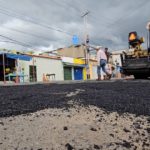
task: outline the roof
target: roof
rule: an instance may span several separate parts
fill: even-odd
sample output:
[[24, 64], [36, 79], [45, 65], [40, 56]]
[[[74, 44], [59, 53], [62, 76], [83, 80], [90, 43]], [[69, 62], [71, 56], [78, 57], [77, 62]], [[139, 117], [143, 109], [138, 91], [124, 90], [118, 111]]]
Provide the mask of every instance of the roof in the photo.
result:
[[87, 66], [86, 64], [82, 64], [81, 66], [81, 64], [77, 64], [65, 62], [63, 62], [64, 66], [70, 66], [79, 67], [83, 67], [83, 68]]
[[29, 61], [33, 58], [30, 56], [25, 55], [15, 54], [8, 53], [7, 52], [6, 57], [13, 59], [17, 59], [27, 61]]
[[53, 59], [57, 60], [61, 60], [61, 57], [51, 56], [47, 56], [39, 55], [27, 54], [28, 56], [41, 58]]

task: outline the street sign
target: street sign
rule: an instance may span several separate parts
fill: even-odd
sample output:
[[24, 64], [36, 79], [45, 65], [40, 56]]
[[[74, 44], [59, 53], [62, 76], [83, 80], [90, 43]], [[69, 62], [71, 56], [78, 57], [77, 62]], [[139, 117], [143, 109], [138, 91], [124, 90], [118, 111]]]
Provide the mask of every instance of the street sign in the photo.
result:
[[79, 43], [79, 39], [77, 35], [74, 35], [72, 39], [72, 41], [74, 45], [78, 45]]

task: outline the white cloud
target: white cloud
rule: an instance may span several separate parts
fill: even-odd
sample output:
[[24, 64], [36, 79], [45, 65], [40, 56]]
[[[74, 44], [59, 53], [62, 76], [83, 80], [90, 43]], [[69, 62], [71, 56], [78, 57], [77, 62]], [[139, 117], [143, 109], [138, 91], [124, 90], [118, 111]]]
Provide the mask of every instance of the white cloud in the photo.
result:
[[[88, 10], [90, 12], [88, 16], [88, 31], [90, 39], [91, 44], [95, 43], [96, 44], [106, 46], [112, 49], [124, 48], [128, 47], [128, 43], [127, 38], [129, 32], [134, 30], [138, 32], [142, 36], [146, 36], [146, 31], [145, 27], [147, 22], [150, 18], [149, 17], [149, 13], [150, 1], [146, 0], [128, 0], [124, 1], [116, 0], [91, 0], [75, 0], [77, 1], [69, 0], [43, 0], [45, 1], [37, 0], [28, 0], [24, 1], [16, 0], [2, 0], [0, 8], [6, 10], [0, 11], [0, 34], [32, 46], [34, 48], [45, 50], [68, 46], [72, 44], [72, 35], [77, 34], [80, 38], [80, 42], [83, 42], [84, 28], [83, 19], [80, 15]], [[19, 49], [28, 50], [30, 48], [7, 42], [0, 42], [0, 48]], [[56, 28], [62, 31], [72, 34], [71, 36], [66, 35], [68, 34], [62, 33], [49, 28]], [[5, 27], [15, 29], [15, 31], [10, 29], [2, 28]], [[0, 38], [1, 41], [7, 40], [8, 39]], [[17, 19], [18, 16], [22, 19]], [[20, 32], [16, 31], [17, 30], [22, 31]], [[11, 15], [16, 16], [12, 17]], [[2, 14], [4, 13], [8, 15]]]

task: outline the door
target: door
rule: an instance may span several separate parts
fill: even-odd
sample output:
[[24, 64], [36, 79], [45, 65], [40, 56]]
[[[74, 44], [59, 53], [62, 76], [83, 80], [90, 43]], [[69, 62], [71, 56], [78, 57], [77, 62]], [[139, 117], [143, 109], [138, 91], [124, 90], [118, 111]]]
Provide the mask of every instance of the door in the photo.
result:
[[72, 80], [72, 68], [70, 67], [64, 67], [64, 80]]
[[77, 80], [83, 80], [83, 68], [74, 68], [74, 79]]
[[29, 72], [30, 82], [36, 82], [37, 80], [37, 71], [36, 66], [30, 65], [29, 68]]

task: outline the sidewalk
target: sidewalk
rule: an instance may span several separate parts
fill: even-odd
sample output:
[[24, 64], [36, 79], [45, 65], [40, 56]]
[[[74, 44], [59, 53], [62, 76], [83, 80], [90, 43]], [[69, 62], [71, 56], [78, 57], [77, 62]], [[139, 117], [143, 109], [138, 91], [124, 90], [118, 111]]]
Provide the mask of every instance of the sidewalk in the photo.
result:
[[51, 84], [49, 83], [56, 84], [71, 84], [84, 83], [88, 83], [90, 82], [95, 83], [100, 82], [98, 83], [103, 82], [113, 82], [117, 80], [127, 80], [134, 79], [134, 77], [132, 76], [128, 76], [125, 78], [111, 78], [110, 80], [106, 80], [96, 81], [96, 79], [94, 80], [95, 79], [87, 80], [70, 80], [56, 81], [52, 80], [54, 81], [49, 81], [41, 82], [43, 81], [39, 82], [28, 82], [20, 83], [16, 83], [12, 81], [6, 81], [6, 83], [5, 83], [2, 81], [0, 81], [0, 86], [15, 86], [24, 85], [28, 85], [43, 84]]

